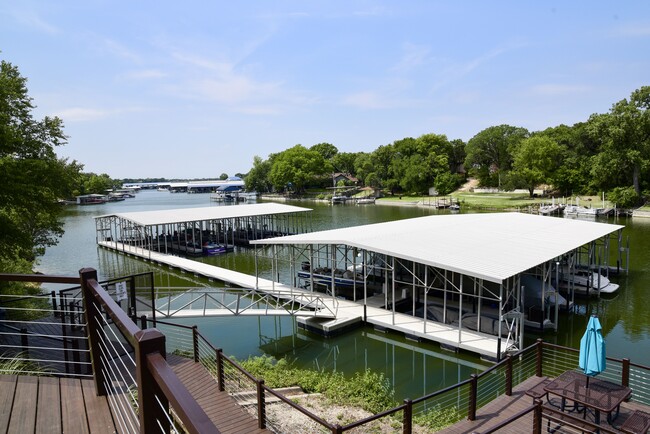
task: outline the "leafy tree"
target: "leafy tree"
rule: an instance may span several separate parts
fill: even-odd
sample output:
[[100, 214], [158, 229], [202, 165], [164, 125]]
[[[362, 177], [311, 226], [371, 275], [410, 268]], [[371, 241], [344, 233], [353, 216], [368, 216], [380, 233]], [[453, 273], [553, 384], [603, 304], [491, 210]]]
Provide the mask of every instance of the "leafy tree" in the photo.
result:
[[327, 174], [331, 172], [331, 164], [328, 163], [319, 152], [308, 149], [301, 145], [297, 145], [275, 155], [272, 161], [269, 178], [275, 189], [279, 191], [284, 191], [289, 186], [293, 187], [291, 189], [299, 193], [304, 191], [308, 183], [313, 181], [318, 177]]
[[59, 217], [61, 209], [56, 200], [70, 196], [81, 168], [77, 163], [57, 158], [54, 148], [66, 143], [62, 121], [58, 118], [45, 117], [41, 120], [33, 119], [32, 112], [35, 107], [28, 95], [25, 78], [21, 76], [17, 68], [6, 61], [0, 62], [0, 171], [2, 178], [0, 185], [0, 260], [25, 264], [34, 262], [37, 256], [42, 255], [46, 247], [56, 243], [63, 230]]
[[592, 176], [599, 179], [599, 187], [605, 189], [609, 187], [632, 185], [637, 195], [641, 194], [642, 187], [641, 182], [643, 175], [647, 173], [650, 166], [650, 109], [650, 86], [645, 86], [632, 92], [629, 100], [624, 99], [614, 104], [609, 113], [592, 115], [589, 120], [589, 132], [593, 137], [602, 141], [601, 152], [593, 158]]
[[337, 155], [339, 151], [334, 145], [327, 143], [321, 143], [314, 145], [309, 149], [317, 152], [322, 156], [324, 160], [329, 161], [333, 159], [335, 155]]
[[448, 154], [449, 169], [451, 173], [458, 173], [463, 166], [467, 156], [466, 149], [466, 145], [464, 141], [460, 139], [454, 139], [449, 142], [449, 156]]
[[331, 162], [333, 167], [333, 170], [337, 172], [346, 173], [352, 174], [356, 176], [357, 174], [355, 166], [355, 163], [358, 157], [361, 153], [353, 153], [339, 152], [331, 158]]
[[245, 186], [248, 191], [256, 191], [260, 193], [271, 191], [272, 187], [269, 177], [271, 166], [270, 160], [263, 160], [260, 156], [255, 156], [253, 160], [253, 167], [244, 178]]
[[608, 200], [614, 203], [619, 207], [624, 208], [632, 208], [638, 205], [641, 199], [641, 198], [636, 192], [633, 187], [617, 187], [612, 190], [608, 195]]
[[502, 173], [507, 173], [511, 168], [513, 160], [512, 153], [513, 148], [525, 138], [529, 136], [529, 132], [523, 128], [506, 125], [500, 125], [487, 128], [483, 130], [470, 139], [466, 148], [467, 156], [465, 164], [467, 169], [474, 173], [482, 185], [501, 187]]
[[219, 177], [220, 180], [227, 180], [229, 176], [227, 173], [222, 173]]
[[562, 149], [557, 143], [548, 137], [538, 136], [533, 136], [522, 141], [516, 148], [514, 152], [513, 175], [522, 180], [525, 186], [528, 190], [531, 198], [533, 198], [534, 188], [541, 183], [550, 183], [559, 165], [559, 159]]

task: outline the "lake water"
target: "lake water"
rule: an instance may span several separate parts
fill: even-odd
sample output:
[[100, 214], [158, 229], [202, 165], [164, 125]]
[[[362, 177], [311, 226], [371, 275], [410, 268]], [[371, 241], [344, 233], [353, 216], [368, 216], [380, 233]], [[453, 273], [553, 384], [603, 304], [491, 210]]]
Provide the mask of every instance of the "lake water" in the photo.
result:
[[[186, 323], [198, 325], [202, 333], [228, 354], [238, 358], [266, 354], [276, 357], [288, 357], [300, 365], [320, 369], [335, 369], [348, 374], [367, 368], [384, 373], [396, 390], [396, 398], [417, 397], [463, 380], [490, 365], [471, 355], [441, 350], [437, 344], [412, 342], [395, 333], [381, 333], [365, 327], [335, 338], [325, 339], [298, 329], [290, 317], [230, 317], [226, 318], [199, 318]], [[609, 356], [621, 358], [628, 357], [634, 362], [650, 366], [650, 300], [647, 293], [650, 280], [650, 219], [610, 219], [610, 222], [625, 225], [624, 237], [629, 237], [631, 254], [630, 272], [612, 279], [622, 286], [613, 297], [586, 300], [580, 299], [575, 313], [562, 316], [558, 333], [545, 333], [542, 337], [548, 341], [577, 348], [590, 314], [597, 314], [602, 324]], [[100, 280], [153, 270], [157, 285], [187, 287], [210, 286], [214, 283], [96, 247], [94, 217], [105, 214], [186, 207], [223, 206], [210, 201], [209, 195], [142, 191], [134, 199], [95, 206], [69, 206], [65, 212], [65, 234], [58, 245], [48, 249], [36, 270], [48, 274], [76, 275], [81, 267], [97, 268]], [[386, 206], [332, 206], [320, 203], [301, 202], [292, 204], [313, 209], [313, 229], [320, 230], [408, 218], [439, 213], [429, 208]], [[251, 274], [255, 271], [253, 249], [238, 249], [232, 254], [197, 259], [216, 265]], [[526, 332], [528, 343], [540, 336]]]

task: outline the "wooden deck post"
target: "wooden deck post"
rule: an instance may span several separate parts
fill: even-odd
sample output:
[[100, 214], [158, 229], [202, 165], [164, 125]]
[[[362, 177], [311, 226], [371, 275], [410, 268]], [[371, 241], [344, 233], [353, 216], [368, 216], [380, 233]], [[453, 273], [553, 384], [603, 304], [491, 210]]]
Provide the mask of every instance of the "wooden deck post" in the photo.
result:
[[258, 415], [258, 426], [261, 430], [266, 428], [266, 417], [265, 396], [264, 381], [265, 380], [261, 379], [256, 381], [257, 387], [257, 393]]
[[[97, 316], [101, 316], [101, 310], [99, 305], [92, 294], [91, 289], [88, 283], [89, 280], [97, 280], [97, 271], [91, 268], [84, 268], [79, 271], [81, 282], [81, 288], [83, 301], [86, 314], [86, 321], [91, 363], [95, 388], [98, 396], [104, 396], [108, 394], [105, 385], [108, 381], [105, 377], [104, 371], [101, 367], [101, 352], [100, 348], [102, 331], [99, 325], [103, 321], [97, 321]], [[68, 316], [73, 317], [70, 311]]]
[[225, 379], [223, 365], [223, 357], [222, 351], [224, 351], [220, 348], [216, 350], [216, 362], [218, 390], [223, 392], [225, 389]]
[[622, 365], [621, 382], [622, 386], [629, 387], [630, 367], [630, 359], [628, 358], [623, 358], [622, 361]]
[[412, 434], [412, 414], [413, 410], [412, 405], [412, 400], [408, 399], [404, 400], [405, 409], [404, 407], [403, 422], [403, 434]]
[[135, 360], [136, 378], [138, 389], [138, 395], [140, 430], [141, 433], [161, 432], [170, 433], [170, 426], [168, 417], [169, 407], [168, 400], [158, 385], [158, 384], [148, 368], [147, 355], [153, 353], [159, 353], [166, 358], [165, 340], [165, 336], [155, 328], [137, 331], [134, 335], [137, 344], [135, 348]]
[[468, 420], [473, 421], [476, 419], [477, 397], [478, 376], [475, 374], [470, 374], [469, 392], [468, 415]]
[[192, 327], [192, 331], [193, 353], [193, 358], [195, 363], [198, 363], [200, 359], [199, 351], [199, 347], [198, 342], [199, 344], [198, 333], [198, 329], [197, 325], [193, 325]]
[[534, 402], [535, 407], [533, 415], [533, 421], [532, 434], [541, 434], [542, 430], [542, 401], [539, 399], [535, 399]]
[[539, 337], [536, 342], [537, 343], [536, 352], [536, 376], [541, 377], [542, 377], [543, 373], [542, 365], [543, 353], [543, 340]]
[[511, 354], [506, 355], [506, 367], [505, 390], [505, 394], [508, 396], [512, 396], [513, 373], [513, 369], [512, 358]]

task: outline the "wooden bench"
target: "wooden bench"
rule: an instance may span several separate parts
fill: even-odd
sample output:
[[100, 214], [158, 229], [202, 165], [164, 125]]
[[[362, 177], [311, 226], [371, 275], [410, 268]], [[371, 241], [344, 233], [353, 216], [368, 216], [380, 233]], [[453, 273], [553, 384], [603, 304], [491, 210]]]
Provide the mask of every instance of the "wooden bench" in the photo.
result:
[[628, 417], [620, 427], [620, 431], [630, 434], [643, 434], [647, 433], [650, 428], [650, 414], [639, 410], [634, 410]]
[[596, 425], [590, 422], [566, 413], [559, 410], [551, 404], [547, 403], [542, 406], [543, 419], [547, 420], [547, 433], [562, 432], [567, 432], [566, 427], [568, 427], [570, 432], [579, 432], [583, 434], [591, 434], [599, 432], [599, 427]]

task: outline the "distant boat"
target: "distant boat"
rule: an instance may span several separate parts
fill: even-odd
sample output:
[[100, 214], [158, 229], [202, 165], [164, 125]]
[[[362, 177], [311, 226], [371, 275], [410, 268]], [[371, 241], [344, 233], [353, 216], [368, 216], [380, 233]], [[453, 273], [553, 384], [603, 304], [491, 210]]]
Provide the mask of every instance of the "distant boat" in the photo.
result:
[[374, 204], [376, 200], [376, 198], [374, 197], [363, 197], [365, 198], [360, 198], [356, 199], [356, 204], [360, 204], [358, 205], [365, 204]]
[[225, 246], [216, 243], [206, 242], [204, 242], [202, 248], [202, 253], [205, 255], [215, 255], [219, 254], [226, 253], [227, 250]]
[[76, 203], [79, 205], [94, 205], [103, 204], [107, 202], [107, 198], [105, 195], [97, 194], [90, 194], [86, 195], [76, 196]]
[[457, 204], [453, 204], [449, 205], [448, 209], [451, 211], [460, 211], [460, 205], [456, 203]]

